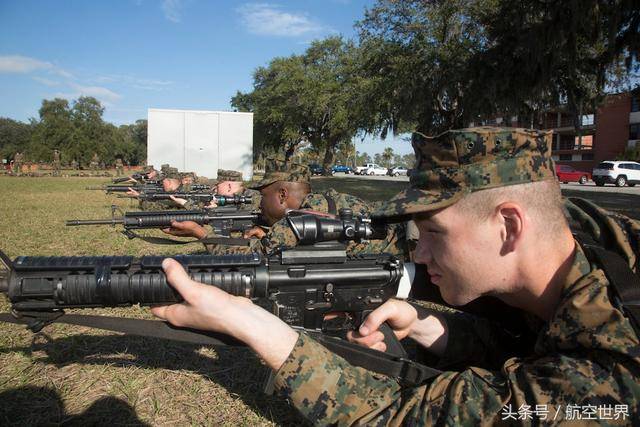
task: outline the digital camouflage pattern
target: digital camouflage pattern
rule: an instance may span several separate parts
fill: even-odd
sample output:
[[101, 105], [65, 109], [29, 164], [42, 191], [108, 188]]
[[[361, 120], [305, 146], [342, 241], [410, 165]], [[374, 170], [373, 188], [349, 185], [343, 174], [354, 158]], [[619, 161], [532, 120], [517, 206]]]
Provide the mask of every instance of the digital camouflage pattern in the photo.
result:
[[122, 176], [124, 173], [124, 166], [123, 162], [121, 158], [117, 158], [115, 164], [116, 172], [118, 176]]
[[[333, 214], [337, 214], [342, 207], [352, 209], [354, 216], [361, 215], [368, 217], [372, 208], [364, 201], [352, 195], [341, 193], [331, 189], [324, 193], [309, 193], [301, 204], [300, 209]], [[408, 257], [408, 250], [406, 245], [404, 225], [391, 225], [388, 230], [387, 237], [383, 240], [371, 240], [365, 243], [350, 242], [347, 247], [347, 252], [351, 254], [372, 253], [389, 253]], [[297, 246], [297, 240], [285, 217], [274, 224], [263, 240], [266, 250], [272, 250], [276, 248], [289, 248]], [[335, 203], [335, 211], [331, 212], [329, 199]]]
[[[597, 415], [600, 407], [609, 408], [612, 414], [615, 405], [626, 405], [627, 415], [599, 421], [606, 424], [629, 425], [637, 422], [640, 411], [640, 342], [630, 323], [610, 297], [610, 286], [603, 271], [587, 259], [581, 247], [577, 243], [573, 263], [562, 289], [561, 299], [550, 321], [531, 331], [538, 335], [533, 354], [515, 358], [508, 345], [499, 346], [503, 351], [498, 355], [494, 338], [503, 334], [493, 325], [472, 315], [443, 311], [450, 333], [446, 350], [437, 367], [465, 363], [468, 368], [458, 371], [446, 371], [425, 385], [412, 388], [403, 387], [395, 380], [351, 365], [306, 335], [301, 334], [292, 352], [275, 377], [276, 390], [290, 401], [310, 420], [319, 425], [339, 424], [394, 425], [444, 425], [545, 424], [567, 422], [571, 417], [570, 407], [591, 408]], [[585, 212], [569, 201], [566, 210], [594, 236], [605, 235], [612, 237], [609, 247], [625, 255], [630, 267], [638, 268], [638, 248], [640, 244], [640, 223], [620, 215], [609, 213], [599, 208]], [[512, 411], [517, 419], [520, 407], [532, 411], [539, 407], [548, 410], [548, 418], [533, 413], [528, 421], [504, 418]]]
[[308, 166], [294, 162], [286, 161], [283, 158], [279, 157], [277, 158], [267, 158], [265, 165], [265, 174], [262, 180], [259, 181], [250, 185], [249, 188], [259, 190], [275, 182], [281, 181], [294, 182], [310, 182], [310, 172]]
[[52, 164], [53, 168], [53, 176], [59, 176], [60, 174], [61, 164], [60, 157], [60, 153], [58, 150], [54, 150], [53, 155], [53, 160]]
[[373, 216], [387, 216], [405, 219], [408, 214], [439, 209], [451, 205], [468, 193], [480, 190], [537, 181], [554, 179], [554, 169], [550, 155], [552, 133], [518, 128], [477, 127], [458, 130], [451, 130], [435, 137], [428, 137], [420, 133], [413, 133], [412, 143], [416, 156], [416, 164], [410, 176], [410, 187], [394, 197], [375, 212]]
[[217, 174], [216, 181], [219, 182], [228, 181], [239, 182], [243, 181], [241, 172], [233, 170], [218, 169]]
[[13, 170], [14, 174], [19, 175], [21, 174], [23, 162], [23, 153], [19, 152], [15, 152], [17, 153], [14, 155]]

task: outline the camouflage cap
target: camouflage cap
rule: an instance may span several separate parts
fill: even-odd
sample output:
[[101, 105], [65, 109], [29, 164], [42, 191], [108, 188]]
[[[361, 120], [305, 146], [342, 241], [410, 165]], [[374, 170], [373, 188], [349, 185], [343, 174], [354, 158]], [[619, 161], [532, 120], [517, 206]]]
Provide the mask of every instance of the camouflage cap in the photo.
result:
[[412, 135], [412, 143], [416, 156], [416, 164], [410, 175], [410, 187], [383, 204], [372, 216], [395, 217], [402, 219], [411, 214], [444, 208], [456, 202], [466, 194], [480, 190], [538, 181], [555, 179], [554, 168], [550, 153], [552, 133], [518, 128], [477, 127], [458, 130], [451, 130], [435, 137], [427, 137], [419, 132]]
[[162, 173], [165, 178], [177, 179], [181, 179], [183, 175], [179, 172], [177, 168], [167, 166], [163, 170], [162, 168]]
[[258, 190], [271, 184], [278, 181], [297, 182], [310, 182], [310, 174], [308, 166], [299, 163], [291, 162], [287, 162], [280, 158], [269, 158], [266, 160], [265, 173], [263, 179], [249, 186], [249, 188]]
[[224, 181], [230, 181], [241, 182], [243, 181], [242, 176], [242, 172], [231, 170], [218, 169], [217, 174], [217, 178], [215, 179], [219, 182]]

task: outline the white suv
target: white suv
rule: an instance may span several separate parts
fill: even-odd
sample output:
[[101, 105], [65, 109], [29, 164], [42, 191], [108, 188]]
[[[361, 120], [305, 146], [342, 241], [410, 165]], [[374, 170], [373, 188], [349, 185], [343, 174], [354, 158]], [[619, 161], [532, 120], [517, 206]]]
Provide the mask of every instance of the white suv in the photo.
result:
[[615, 183], [615, 186], [622, 187], [628, 184], [631, 188], [640, 182], [640, 163], [631, 161], [605, 161], [600, 163], [593, 169], [592, 178], [597, 186], [602, 186], [606, 183]]

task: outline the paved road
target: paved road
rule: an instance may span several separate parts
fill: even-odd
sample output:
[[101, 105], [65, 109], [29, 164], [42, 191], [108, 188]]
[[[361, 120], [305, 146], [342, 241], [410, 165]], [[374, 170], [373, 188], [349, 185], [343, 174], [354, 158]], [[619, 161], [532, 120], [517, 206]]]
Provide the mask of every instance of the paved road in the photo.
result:
[[[607, 209], [622, 213], [640, 221], [640, 186], [619, 188], [613, 185], [606, 185], [602, 187], [597, 187], [593, 182], [589, 182], [583, 186], [577, 183], [561, 184], [562, 194], [567, 197], [581, 197], [590, 200], [599, 205]], [[328, 179], [341, 179], [345, 178], [363, 180], [369, 183], [377, 181], [393, 181], [395, 186], [401, 187], [403, 182], [408, 182], [409, 178], [405, 176], [396, 177], [384, 176], [369, 176], [347, 175], [339, 173]]]

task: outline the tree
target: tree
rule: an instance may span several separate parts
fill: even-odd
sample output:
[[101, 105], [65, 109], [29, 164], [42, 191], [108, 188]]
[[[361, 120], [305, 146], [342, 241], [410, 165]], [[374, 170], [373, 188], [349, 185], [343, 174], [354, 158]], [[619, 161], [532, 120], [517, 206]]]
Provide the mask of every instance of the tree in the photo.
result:
[[51, 161], [53, 156], [53, 150], [58, 149], [62, 151], [64, 156], [74, 131], [74, 125], [72, 121], [72, 114], [67, 99], [56, 98], [52, 100], [43, 100], [39, 113], [40, 120], [34, 123], [34, 129], [31, 141], [26, 158], [35, 161]]
[[371, 132], [418, 130], [431, 135], [450, 128], [464, 126], [480, 117], [526, 115], [536, 125], [538, 112], [566, 102], [579, 135], [582, 114], [593, 111], [607, 89], [628, 85], [633, 72], [638, 72], [638, 53], [640, 46], [640, 11], [636, 1], [622, 0], [549, 1], [519, 0], [455, 0], [449, 1], [379, 0], [358, 25], [360, 35], [361, 73], [366, 77], [367, 89], [363, 95], [368, 113], [364, 129]]
[[11, 118], [0, 118], [0, 159], [4, 159], [8, 161], [13, 158], [13, 157], [17, 151], [24, 152], [26, 149], [31, 139], [31, 134], [33, 130], [32, 126], [29, 124], [10, 119]]
[[391, 165], [390, 163], [394, 156], [394, 153], [392, 148], [390, 147], [386, 147], [381, 155], [382, 162], [385, 167], [389, 168]]
[[358, 130], [358, 122], [353, 115], [358, 111], [357, 106], [360, 80], [356, 70], [355, 48], [352, 43], [343, 41], [340, 37], [332, 37], [327, 39], [314, 42], [303, 55], [294, 55], [287, 58], [277, 58], [271, 61], [268, 67], [260, 67], [254, 74], [254, 88], [250, 94], [238, 93], [232, 99], [232, 105], [242, 111], [254, 111], [255, 130], [260, 149], [269, 148], [286, 152], [289, 157], [301, 141], [308, 141], [316, 149], [323, 152], [323, 166], [327, 169], [333, 163], [335, 154], [340, 144], [349, 143]]

